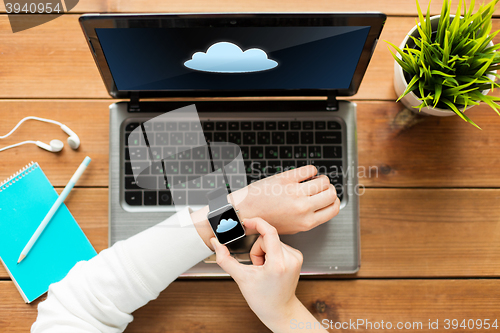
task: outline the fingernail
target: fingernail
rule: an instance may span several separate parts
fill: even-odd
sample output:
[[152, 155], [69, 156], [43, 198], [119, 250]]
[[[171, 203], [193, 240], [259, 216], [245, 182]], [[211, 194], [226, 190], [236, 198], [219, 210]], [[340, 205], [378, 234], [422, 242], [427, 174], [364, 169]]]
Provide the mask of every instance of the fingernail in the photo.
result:
[[216, 240], [213, 236], [210, 240], [211, 243], [214, 248], [216, 248], [216, 244], [217, 246], [216, 241]]

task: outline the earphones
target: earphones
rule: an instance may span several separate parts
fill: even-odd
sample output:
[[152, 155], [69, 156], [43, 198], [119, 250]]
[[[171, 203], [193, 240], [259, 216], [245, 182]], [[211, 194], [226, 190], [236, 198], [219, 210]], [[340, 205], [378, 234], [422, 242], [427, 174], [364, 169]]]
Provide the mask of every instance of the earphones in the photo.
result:
[[[62, 130], [69, 136], [67, 140], [70, 147], [75, 150], [80, 146], [80, 140], [76, 133], [75, 133], [65, 125], [59, 122], [52, 120], [43, 118], [35, 117], [30, 116], [22, 119], [9, 133], [3, 136], [0, 136], [0, 139], [3, 139], [9, 136], [24, 122], [28, 120], [36, 120], [40, 121], [54, 124], [59, 125]], [[35, 144], [39, 147], [48, 151], [53, 152], [58, 152], [62, 150], [64, 146], [63, 142], [59, 140], [55, 139], [48, 144], [44, 143], [40, 141], [25, 141], [9, 146], [0, 149], [0, 152], [12, 148], [17, 147], [21, 145], [28, 144]]]

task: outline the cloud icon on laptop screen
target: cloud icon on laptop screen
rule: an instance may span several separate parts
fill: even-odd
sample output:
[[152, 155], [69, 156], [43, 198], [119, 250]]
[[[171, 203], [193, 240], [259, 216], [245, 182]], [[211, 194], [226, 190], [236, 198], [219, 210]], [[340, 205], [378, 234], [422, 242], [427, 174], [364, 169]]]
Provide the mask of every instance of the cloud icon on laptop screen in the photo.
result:
[[235, 227], [237, 224], [237, 222], [230, 218], [228, 219], [230, 220], [222, 219], [220, 222], [216, 230], [218, 234], [219, 233], [223, 233], [228, 231]]
[[226, 73], [241, 73], [262, 71], [271, 69], [279, 65], [276, 61], [269, 59], [266, 52], [258, 48], [252, 48], [245, 51], [233, 43], [227, 42], [217, 42], [209, 47], [206, 52], [197, 52], [193, 54], [191, 59], [185, 62], [184, 66], [194, 70], [209, 72]]

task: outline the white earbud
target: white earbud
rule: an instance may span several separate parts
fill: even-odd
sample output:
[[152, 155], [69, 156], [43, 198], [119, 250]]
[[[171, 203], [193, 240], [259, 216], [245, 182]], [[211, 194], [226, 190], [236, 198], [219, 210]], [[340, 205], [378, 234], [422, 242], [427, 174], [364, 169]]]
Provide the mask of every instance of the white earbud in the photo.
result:
[[59, 152], [63, 149], [64, 145], [62, 141], [55, 139], [51, 141], [50, 140], [50, 145], [47, 144], [39, 141], [36, 141], [36, 145], [41, 148], [51, 152]]
[[67, 141], [70, 147], [75, 150], [79, 148], [80, 142], [80, 140], [76, 133], [75, 133], [65, 125], [63, 124], [62, 123], [61, 128], [65, 133], [69, 135]]
[[[26, 117], [21, 120], [9, 133], [3, 136], [0, 136], [0, 139], [6, 138], [10, 135], [25, 121], [31, 119], [54, 124], [59, 125], [64, 132], [69, 136], [67, 140], [70, 147], [75, 150], [79, 148], [80, 144], [80, 140], [77, 134], [70, 129], [65, 125], [59, 122], [52, 120], [43, 118], [35, 117]], [[15, 147], [26, 144], [35, 144], [39, 147], [48, 151], [54, 152], [58, 152], [63, 149], [64, 145], [60, 140], [51, 140], [50, 145], [39, 141], [25, 141], [20, 143], [5, 147], [0, 149], [0, 152]]]

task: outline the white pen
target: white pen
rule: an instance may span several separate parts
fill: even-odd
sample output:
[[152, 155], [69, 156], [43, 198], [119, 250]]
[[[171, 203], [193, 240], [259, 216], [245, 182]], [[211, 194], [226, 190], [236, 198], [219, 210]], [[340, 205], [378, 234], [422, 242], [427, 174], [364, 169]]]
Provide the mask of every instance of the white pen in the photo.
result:
[[87, 156], [78, 168], [60, 195], [51, 208], [22, 251], [18, 260], [18, 264], [27, 256], [32, 247], [35, 243], [39, 237], [58, 209], [64, 201], [74, 186], [89, 164], [91, 159]]

